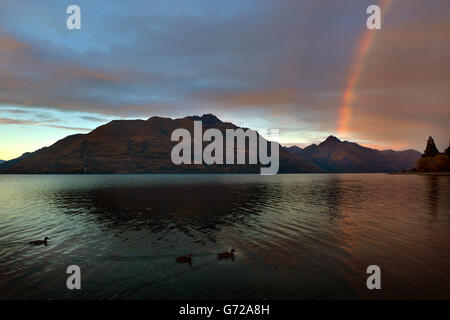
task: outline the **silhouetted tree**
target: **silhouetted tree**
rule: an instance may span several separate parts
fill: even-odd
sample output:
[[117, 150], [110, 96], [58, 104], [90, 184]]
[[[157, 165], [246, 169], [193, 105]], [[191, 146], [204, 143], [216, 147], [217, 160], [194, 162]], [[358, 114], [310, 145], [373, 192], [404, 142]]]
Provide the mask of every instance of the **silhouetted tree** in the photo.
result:
[[429, 157], [433, 157], [439, 154], [439, 152], [436, 146], [432, 137], [430, 136], [427, 142], [427, 145], [425, 150], [423, 154], [422, 153], [422, 158]]
[[450, 139], [449, 141], [449, 145], [445, 151], [445, 154], [450, 157]]

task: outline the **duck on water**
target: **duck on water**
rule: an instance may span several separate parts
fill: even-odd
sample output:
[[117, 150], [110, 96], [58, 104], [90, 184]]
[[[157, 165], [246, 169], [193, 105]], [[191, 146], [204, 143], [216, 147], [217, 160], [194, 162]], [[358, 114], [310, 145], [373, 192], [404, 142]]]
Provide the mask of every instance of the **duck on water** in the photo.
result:
[[38, 240], [30, 241], [29, 244], [36, 245], [46, 245], [48, 244], [47, 241], [48, 240], [50, 239], [47, 237], [45, 237], [44, 240]]
[[234, 254], [235, 250], [233, 249], [232, 248], [230, 252], [227, 252], [219, 253], [217, 256], [219, 260], [223, 259], [227, 259], [230, 258], [234, 260]]
[[[231, 249], [230, 252], [226, 252], [218, 253], [217, 256], [218, 260], [227, 259], [232, 258], [230, 259], [234, 260], [234, 252], [236, 252], [235, 249]], [[186, 263], [186, 262], [190, 264], [192, 263], [192, 255], [191, 253], [186, 256], [182, 256], [175, 258], [176, 262], [181, 263]]]
[[190, 265], [192, 258], [192, 254], [190, 253], [186, 256], [181, 256], [176, 258], [176, 262], [183, 263], [184, 263], [188, 262]]

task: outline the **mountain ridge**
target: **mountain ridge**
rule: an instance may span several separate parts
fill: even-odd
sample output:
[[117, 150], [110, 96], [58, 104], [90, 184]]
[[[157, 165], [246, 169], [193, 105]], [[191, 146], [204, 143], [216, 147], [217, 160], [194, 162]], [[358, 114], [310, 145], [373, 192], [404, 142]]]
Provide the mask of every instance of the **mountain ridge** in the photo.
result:
[[410, 149], [401, 151], [387, 150], [379, 150], [365, 147], [353, 142], [345, 141], [340, 140], [334, 136], [331, 135], [318, 145], [314, 144], [308, 146], [303, 149], [295, 146], [288, 148], [290, 152], [299, 156], [313, 163], [328, 172], [347, 173], [356, 172], [354, 173], [373, 172], [389, 172], [405, 170], [413, 168], [416, 162], [420, 157], [420, 152]]
[[[41, 149], [28, 156], [15, 159], [0, 165], [0, 173], [154, 173], [259, 173], [262, 165], [222, 165], [190, 164], [174, 165], [171, 160], [171, 150], [179, 142], [170, 140], [172, 131], [179, 128], [185, 128], [193, 135], [194, 121], [201, 120], [203, 124], [203, 131], [212, 128], [219, 129], [223, 134], [228, 129], [239, 129], [235, 124], [220, 121], [215, 115], [207, 114], [202, 116], [193, 116], [176, 119], [157, 117], [152, 117], [146, 120], [113, 120], [85, 134], [76, 134], [68, 136], [47, 147]], [[324, 172], [320, 168], [309, 162], [290, 154], [285, 148], [280, 146], [279, 150], [280, 168], [279, 173], [308, 172]], [[248, 153], [248, 147], [244, 150]]]
[[[213, 114], [205, 114], [201, 116], [195, 115], [175, 119], [153, 116], [145, 120], [113, 120], [92, 130], [90, 133], [69, 135], [48, 147], [24, 154], [18, 158], [0, 163], [0, 173], [162, 173], [258, 173], [261, 165], [174, 165], [171, 161], [170, 152], [177, 143], [170, 140], [171, 133], [178, 128], [185, 128], [192, 134], [194, 121], [202, 121], [204, 131], [210, 128], [216, 128], [224, 133], [226, 129], [235, 129], [240, 128], [232, 123], [222, 121]], [[313, 144], [303, 149], [297, 146], [287, 147], [280, 146], [280, 173], [362, 172], [386, 172], [410, 169], [410, 165], [420, 153], [413, 150], [398, 151], [388, 150], [381, 151], [364, 147], [353, 142], [343, 141], [331, 135], [318, 145]]]

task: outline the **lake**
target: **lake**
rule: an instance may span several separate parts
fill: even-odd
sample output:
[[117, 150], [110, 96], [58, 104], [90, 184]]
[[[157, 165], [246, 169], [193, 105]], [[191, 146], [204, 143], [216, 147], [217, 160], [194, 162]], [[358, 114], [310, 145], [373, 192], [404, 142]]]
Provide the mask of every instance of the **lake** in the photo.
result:
[[[450, 299], [450, 176], [393, 175], [383, 174], [300, 174], [269, 176], [244, 175], [0, 175], [0, 299]], [[78, 265], [81, 269], [81, 290], [68, 290], [66, 285], [68, 265]], [[368, 290], [366, 285], [368, 265], [378, 265], [381, 269], [381, 290]], [[216, 253], [236, 249], [235, 260], [218, 260]], [[175, 257], [189, 253], [193, 254], [192, 265], [175, 263]], [[28, 241], [50, 237], [48, 246], [30, 246]]]

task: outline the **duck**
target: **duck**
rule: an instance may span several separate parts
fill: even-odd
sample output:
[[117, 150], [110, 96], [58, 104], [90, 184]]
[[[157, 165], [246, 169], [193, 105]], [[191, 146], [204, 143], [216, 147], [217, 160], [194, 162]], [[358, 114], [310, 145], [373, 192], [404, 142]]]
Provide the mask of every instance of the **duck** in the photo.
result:
[[176, 262], [183, 263], [187, 262], [190, 263], [191, 263], [192, 258], [192, 254], [190, 253], [186, 256], [181, 256], [176, 258]]
[[230, 252], [226, 252], [220, 253], [216, 256], [218, 256], [218, 259], [225, 259], [232, 258], [232, 259], [234, 258], [234, 254], [235, 250], [233, 249], [232, 248]]
[[47, 240], [49, 240], [49, 238], [47, 237], [45, 237], [44, 240], [38, 240], [30, 241], [29, 243], [33, 245], [47, 245]]

